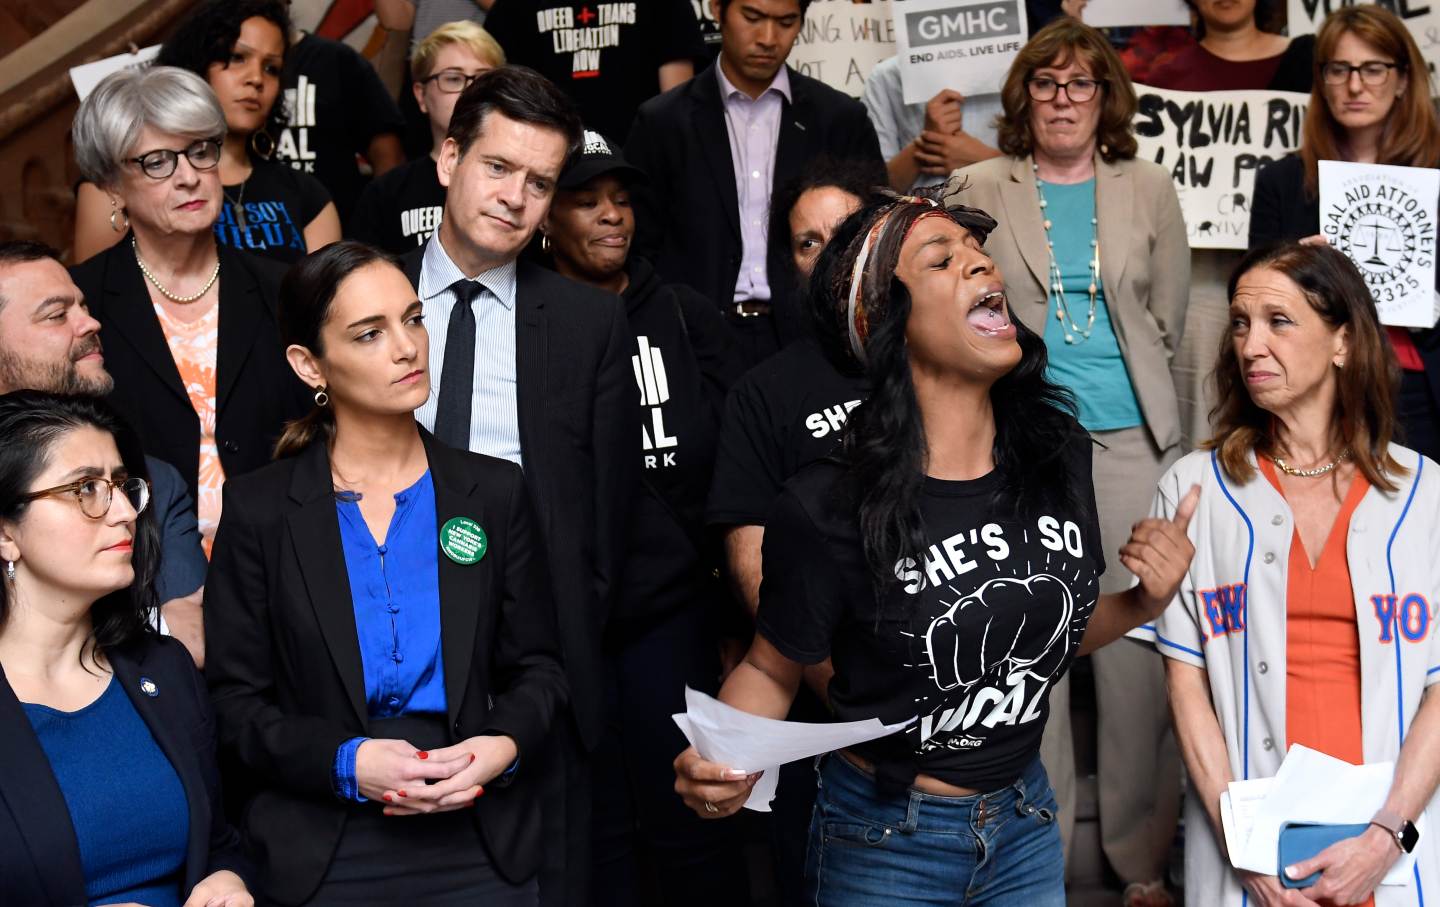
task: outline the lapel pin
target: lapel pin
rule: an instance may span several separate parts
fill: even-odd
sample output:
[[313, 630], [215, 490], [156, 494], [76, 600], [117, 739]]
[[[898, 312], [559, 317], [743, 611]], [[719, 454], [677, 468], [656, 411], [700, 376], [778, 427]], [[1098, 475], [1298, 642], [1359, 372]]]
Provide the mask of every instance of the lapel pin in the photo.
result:
[[142, 693], [152, 698], [157, 697], [159, 693], [158, 685], [154, 681], [147, 677], [142, 676], [139, 681], [139, 687]]
[[443, 524], [440, 534], [441, 549], [450, 560], [461, 565], [473, 565], [483, 558], [488, 548], [488, 539], [482, 527], [475, 521], [467, 517], [457, 517], [449, 520]]

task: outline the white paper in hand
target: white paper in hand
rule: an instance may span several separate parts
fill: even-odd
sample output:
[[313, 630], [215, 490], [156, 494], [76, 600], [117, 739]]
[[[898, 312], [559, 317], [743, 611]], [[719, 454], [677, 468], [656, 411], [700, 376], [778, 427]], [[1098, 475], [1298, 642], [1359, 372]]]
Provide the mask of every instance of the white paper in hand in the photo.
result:
[[686, 692], [687, 713], [672, 716], [691, 745], [708, 761], [750, 773], [765, 772], [752, 790], [745, 807], [757, 811], [769, 811], [775, 792], [779, 766], [879, 738], [904, 730], [913, 720], [894, 725], [885, 725], [877, 719], [842, 723], [813, 724], [770, 719], [747, 713], [687, 687]]

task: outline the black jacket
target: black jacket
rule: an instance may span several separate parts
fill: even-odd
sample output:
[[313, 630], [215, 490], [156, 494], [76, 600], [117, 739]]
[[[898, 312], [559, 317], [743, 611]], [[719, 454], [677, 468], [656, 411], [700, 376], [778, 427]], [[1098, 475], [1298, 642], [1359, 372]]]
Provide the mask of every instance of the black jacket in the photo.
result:
[[[1290, 154], [1263, 167], [1257, 175], [1252, 204], [1249, 234], [1250, 248], [1286, 241], [1292, 241], [1320, 233], [1319, 199], [1307, 195], [1304, 184], [1304, 165], [1298, 154]], [[1440, 328], [1412, 331], [1411, 336], [1422, 359], [1432, 400], [1440, 408]], [[1440, 290], [1440, 272], [1437, 272], [1437, 290]]]
[[[178, 775], [189, 807], [189, 833], [182, 889], [186, 895], [204, 877], [226, 868], [244, 877], [249, 874], [241, 858], [239, 834], [223, 819], [215, 745], [215, 725], [204, 683], [189, 654], [176, 640], [147, 633], [136, 641], [106, 652], [113, 674]], [[11, 687], [0, 672], [0, 840], [0, 904], [66, 907], [86, 903], [85, 880], [77, 839], [63, 795], [44, 751]], [[153, 681], [156, 696], [141, 693], [141, 676]]]
[[[286, 267], [221, 245], [219, 249], [220, 318], [216, 365], [216, 438], [219, 456], [227, 478], [233, 478], [270, 462], [272, 448], [288, 420], [300, 417], [309, 407], [308, 392], [287, 364], [275, 321], [279, 284]], [[200, 423], [184, 387], [136, 261], [129, 238], [69, 270], [93, 316], [100, 321], [105, 366], [116, 382], [110, 399], [139, 433], [148, 454], [174, 465], [184, 478], [192, 499], [197, 499]]]
[[[624, 548], [627, 506], [636, 480], [635, 439], [640, 432], [635, 401], [636, 390], [630, 358], [633, 341], [619, 297], [569, 280], [522, 259], [516, 263], [516, 360], [518, 425], [526, 482], [548, 556], [572, 708], [582, 745], [592, 750], [599, 738], [603, 715], [601, 636], [615, 591]], [[406, 275], [418, 286], [424, 252], [423, 246], [404, 257]]]
[[[732, 301], [742, 255], [739, 203], [717, 70], [717, 62], [683, 84], [646, 102], [638, 111], [624, 154], [628, 162], [644, 170], [650, 179], [632, 192], [637, 221], [636, 252], [651, 261], [665, 282], [688, 284], [722, 308]], [[863, 160], [884, 166], [875, 131], [859, 101], [790, 68], [788, 75], [793, 100], [785, 105], [776, 147], [771, 196], [798, 177], [809, 162], [822, 155], [838, 160]], [[767, 273], [777, 324], [784, 340], [794, 336], [798, 322], [794, 313], [783, 311], [790, 299], [793, 270], [785, 244], [772, 237], [767, 254]]]
[[[216, 538], [206, 593], [207, 676], [218, 717], [222, 752], [254, 788], [244, 809], [244, 830], [268, 897], [286, 904], [303, 902], [323, 879], [349, 809], [331, 790], [336, 748], [369, 728], [363, 668], [326, 447], [319, 441], [300, 454], [225, 484], [224, 518]], [[478, 563], [467, 566], [439, 557], [440, 617], [450, 744], [485, 732], [511, 736], [523, 757], [538, 752], [567, 695], [554, 638], [554, 615], [543, 551], [518, 467], [506, 462], [449, 448], [422, 432], [435, 492], [437, 530], [453, 517], [470, 517], [487, 530], [489, 549]], [[541, 844], [535, 773], [522, 768], [508, 787], [489, 787], [474, 808], [483, 838], [498, 872], [514, 882], [532, 876], [539, 864]]]

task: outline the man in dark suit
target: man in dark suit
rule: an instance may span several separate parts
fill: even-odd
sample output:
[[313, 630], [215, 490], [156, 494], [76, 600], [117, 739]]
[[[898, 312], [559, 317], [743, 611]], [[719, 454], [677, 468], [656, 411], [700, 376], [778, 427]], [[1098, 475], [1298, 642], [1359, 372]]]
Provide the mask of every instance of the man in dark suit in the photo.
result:
[[447, 444], [513, 460], [522, 465], [550, 562], [560, 638], [571, 694], [573, 721], [557, 727], [542, 765], [520, 769], [546, 773], [549, 783], [542, 807], [546, 851], [540, 874], [541, 900], [547, 906], [585, 903], [589, 860], [589, 754], [599, 738], [602, 718], [600, 643], [625, 539], [625, 508], [635, 477], [634, 442], [639, 429], [629, 357], [632, 340], [619, 297], [568, 280], [517, 258], [547, 213], [561, 169], [581, 140], [581, 123], [571, 101], [533, 70], [508, 65], [481, 75], [458, 99], [436, 167], [447, 192], [441, 227], [425, 246], [406, 257], [407, 270], [424, 304], [430, 336], [430, 374], [440, 380], [416, 418]]
[[644, 103], [636, 116], [625, 151], [626, 158], [650, 176], [649, 186], [636, 188], [637, 252], [651, 261], [666, 281], [688, 284], [711, 298], [726, 314], [753, 364], [801, 332], [783, 243], [768, 241], [765, 228], [772, 192], [794, 179], [809, 162], [823, 154], [837, 160], [864, 159], [884, 164], [875, 132], [859, 102], [784, 65], [802, 25], [809, 0], [711, 0], [723, 37], [718, 60], [690, 81]]
[[[83, 295], [59, 260], [57, 251], [29, 240], [0, 242], [0, 394], [23, 389], [65, 394], [109, 396], [115, 383], [107, 370], [99, 337], [100, 323], [89, 313]], [[204, 645], [201, 613], [207, 564], [201, 544], [194, 503], [179, 472], [166, 461], [145, 457], [151, 489], [150, 507], [161, 534], [161, 560], [155, 588], [161, 605], [156, 625], [186, 645], [198, 666], [203, 666]]]

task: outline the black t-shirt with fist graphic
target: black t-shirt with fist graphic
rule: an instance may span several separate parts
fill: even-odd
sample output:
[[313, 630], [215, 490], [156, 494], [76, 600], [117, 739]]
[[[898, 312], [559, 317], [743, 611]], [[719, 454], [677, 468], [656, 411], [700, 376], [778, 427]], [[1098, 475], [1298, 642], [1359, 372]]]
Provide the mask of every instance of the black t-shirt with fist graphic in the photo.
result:
[[1006, 500], [1000, 471], [969, 482], [926, 479], [920, 504], [927, 547], [897, 561], [880, 605], [862, 551], [856, 507], [842, 463], [829, 459], [802, 470], [786, 485], [767, 522], [757, 630], [787, 658], [809, 665], [831, 657], [836, 673], [830, 688], [830, 702], [840, 722], [878, 717], [888, 725], [913, 720], [908, 730], [855, 748], [876, 765], [881, 781], [901, 786], [922, 772], [954, 785], [988, 791], [1013, 783], [1038, 753], [1048, 710], [1048, 691], [1070, 665], [1096, 603], [1104, 561], [1094, 503], [1090, 438], [1077, 426], [1062, 459], [1076, 503], [1022, 515]]

